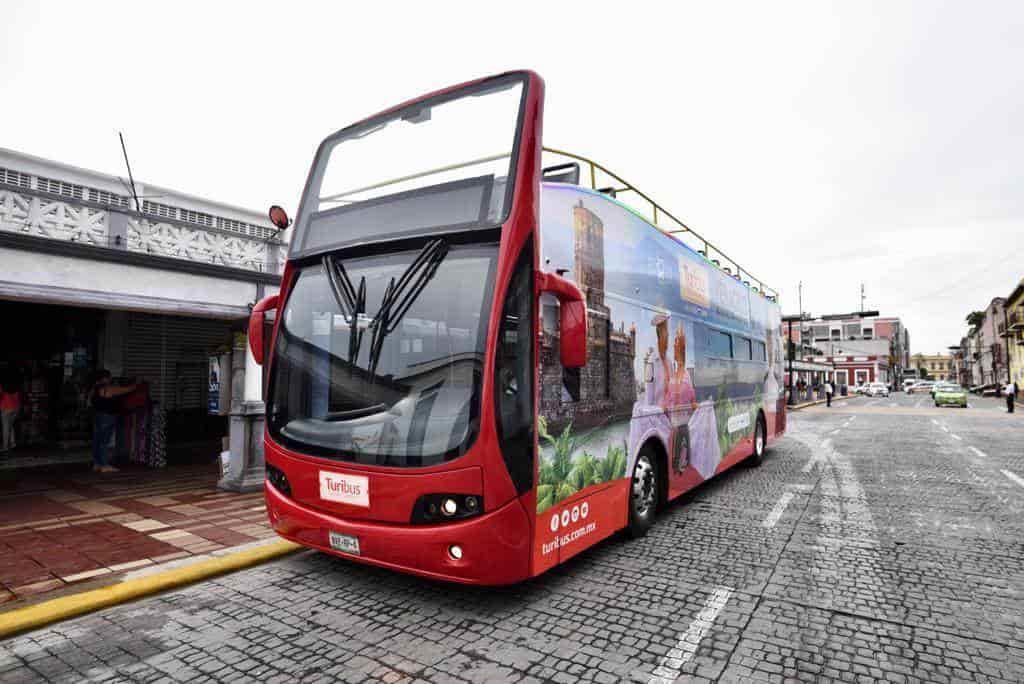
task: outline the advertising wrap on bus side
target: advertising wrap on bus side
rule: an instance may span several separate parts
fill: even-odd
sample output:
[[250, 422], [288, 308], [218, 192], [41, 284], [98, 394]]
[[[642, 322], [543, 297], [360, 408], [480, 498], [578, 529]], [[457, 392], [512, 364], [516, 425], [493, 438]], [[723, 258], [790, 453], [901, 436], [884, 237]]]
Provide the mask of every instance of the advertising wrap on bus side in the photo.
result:
[[575, 554], [576, 549], [625, 526], [629, 483], [642, 447], [664, 454], [664, 494], [672, 499], [751, 455], [758, 421], [763, 421], [766, 435], [776, 436], [783, 428], [781, 324], [779, 307], [708, 263], [706, 259], [606, 195], [575, 186], [544, 183], [541, 201], [541, 260], [551, 268], [564, 269], [585, 294], [588, 308], [587, 366], [569, 373], [559, 364], [556, 302], [546, 296], [541, 301], [539, 440], [540, 459], [537, 495], [538, 533], [534, 545], [535, 565], [546, 566]]

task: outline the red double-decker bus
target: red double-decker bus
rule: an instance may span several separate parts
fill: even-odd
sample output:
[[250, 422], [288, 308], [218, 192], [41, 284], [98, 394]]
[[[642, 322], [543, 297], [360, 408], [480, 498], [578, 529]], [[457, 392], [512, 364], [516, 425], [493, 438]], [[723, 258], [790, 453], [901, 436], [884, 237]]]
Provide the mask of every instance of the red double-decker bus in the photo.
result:
[[[269, 364], [265, 444], [267, 511], [274, 529], [284, 538], [353, 560], [435, 578], [475, 584], [506, 584], [534, 576], [620, 530], [642, 536], [663, 504], [741, 461], [761, 462], [766, 446], [785, 429], [780, 315], [773, 293], [629, 184], [588, 159], [552, 150], [549, 168], [542, 161], [543, 80], [525, 70], [473, 81], [410, 101], [340, 130], [323, 141], [316, 154], [297, 214], [281, 291], [255, 305], [249, 329], [253, 355]], [[265, 315], [277, 310], [266, 356], [263, 335]], [[648, 202], [649, 215], [622, 200], [629, 194]], [[281, 228], [290, 224], [281, 208], [273, 207], [270, 218]]]

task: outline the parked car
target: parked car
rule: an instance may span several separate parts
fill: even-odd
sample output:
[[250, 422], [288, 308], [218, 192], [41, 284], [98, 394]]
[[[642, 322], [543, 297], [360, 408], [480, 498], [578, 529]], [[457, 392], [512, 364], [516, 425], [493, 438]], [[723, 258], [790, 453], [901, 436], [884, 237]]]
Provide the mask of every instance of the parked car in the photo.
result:
[[935, 407], [948, 406], [957, 406], [967, 408], [967, 391], [959, 385], [951, 384], [945, 384], [938, 388], [934, 395]]
[[866, 384], [858, 384], [854, 389], [855, 394], [867, 394], [868, 385]]
[[919, 381], [916, 379], [904, 379], [902, 386], [902, 390], [906, 392], [915, 384]]
[[866, 394], [873, 397], [880, 396], [888, 397], [890, 393], [889, 387], [884, 383], [876, 382], [868, 384]]

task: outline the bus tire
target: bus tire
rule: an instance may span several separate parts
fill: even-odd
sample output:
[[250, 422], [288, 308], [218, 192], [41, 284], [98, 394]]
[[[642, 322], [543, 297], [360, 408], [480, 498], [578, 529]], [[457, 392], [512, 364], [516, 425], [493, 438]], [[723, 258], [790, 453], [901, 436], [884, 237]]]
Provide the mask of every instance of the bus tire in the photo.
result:
[[653, 524], [659, 500], [659, 469], [656, 453], [646, 445], [639, 451], [630, 481], [629, 498], [629, 522], [627, 528], [627, 533], [630, 538], [638, 538], [644, 536]]
[[755, 432], [753, 438], [753, 450], [747, 461], [750, 466], [754, 467], [759, 466], [763, 463], [767, 437], [767, 433], [764, 415], [759, 412], [755, 427]]

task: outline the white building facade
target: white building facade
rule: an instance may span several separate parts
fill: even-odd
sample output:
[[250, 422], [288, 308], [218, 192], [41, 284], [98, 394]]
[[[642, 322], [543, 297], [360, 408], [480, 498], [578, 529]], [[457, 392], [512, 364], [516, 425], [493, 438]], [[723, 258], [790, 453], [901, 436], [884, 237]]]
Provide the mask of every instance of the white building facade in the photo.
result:
[[96, 371], [105, 368], [126, 381], [144, 382], [151, 401], [160, 406], [166, 418], [168, 447], [179, 444], [220, 451], [221, 438], [227, 434], [225, 401], [212, 393], [210, 356], [229, 354], [239, 343], [252, 303], [278, 289], [286, 245], [264, 214], [140, 182], [132, 189], [124, 179], [0, 148], [0, 311], [10, 332], [0, 343], [0, 381], [22, 390], [27, 410], [19, 428], [21, 444], [73, 449], [89, 442], [87, 394]]

